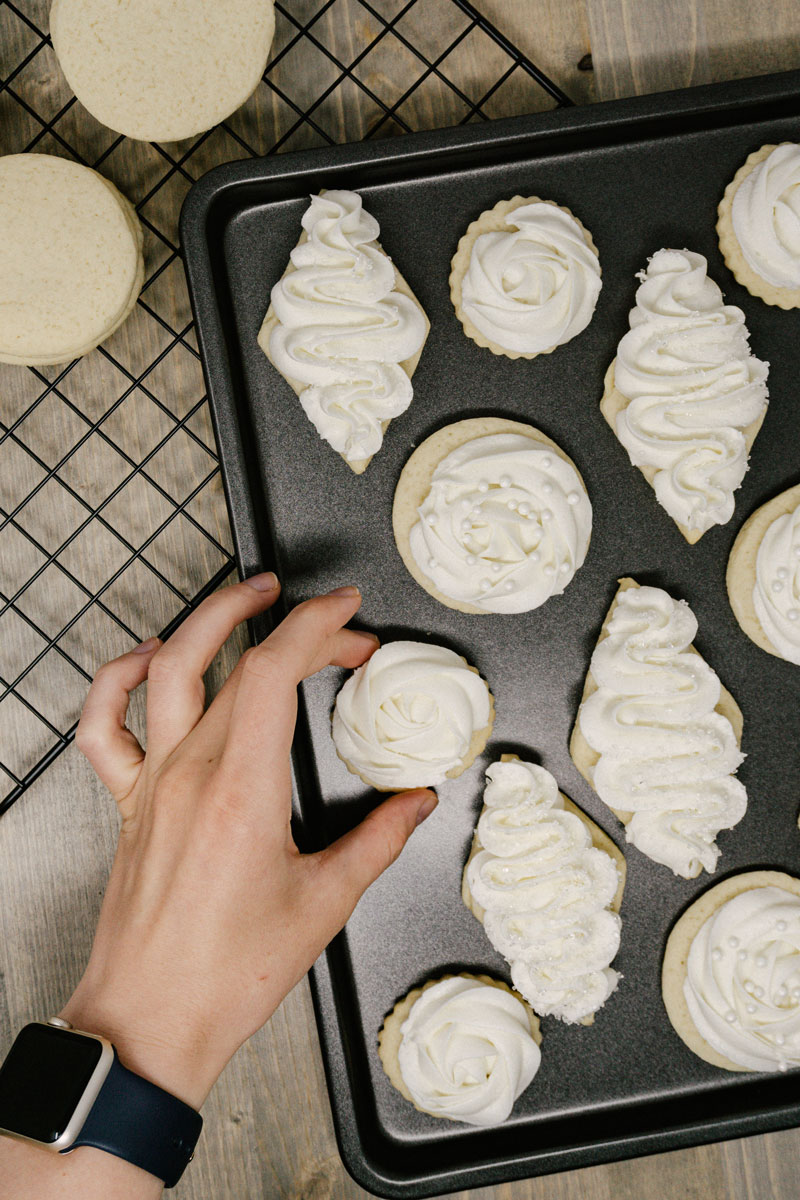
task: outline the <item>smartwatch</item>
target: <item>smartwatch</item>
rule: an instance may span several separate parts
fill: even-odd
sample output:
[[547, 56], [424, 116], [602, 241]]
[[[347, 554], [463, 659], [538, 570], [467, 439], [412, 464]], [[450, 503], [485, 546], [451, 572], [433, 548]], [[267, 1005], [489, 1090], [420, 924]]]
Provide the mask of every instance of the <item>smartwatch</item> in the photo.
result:
[[82, 1146], [92, 1146], [124, 1159], [161, 1179], [168, 1188], [175, 1185], [192, 1157], [203, 1124], [200, 1114], [187, 1104], [122, 1065], [112, 1044], [102, 1036], [77, 1030], [60, 1018], [30, 1023], [20, 1031], [0, 1069], [0, 1133], [62, 1154]]

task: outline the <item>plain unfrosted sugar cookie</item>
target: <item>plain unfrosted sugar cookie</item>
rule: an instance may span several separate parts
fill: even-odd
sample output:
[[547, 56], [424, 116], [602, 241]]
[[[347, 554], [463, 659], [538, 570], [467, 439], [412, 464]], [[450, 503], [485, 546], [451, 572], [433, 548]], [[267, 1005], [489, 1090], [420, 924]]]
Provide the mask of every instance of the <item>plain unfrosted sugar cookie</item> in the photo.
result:
[[274, 4], [269, 0], [99, 0], [54, 0], [50, 15], [50, 29], [54, 50], [71, 89], [90, 113], [109, 128], [133, 138], [148, 141], [171, 141], [186, 138], [211, 128], [239, 108], [254, 91], [264, 71], [274, 31]]
[[0, 361], [32, 366], [69, 362], [94, 348], [117, 328], [133, 309], [143, 284], [142, 230], [132, 206], [111, 183], [89, 168], [49, 154], [17, 154], [0, 159]]

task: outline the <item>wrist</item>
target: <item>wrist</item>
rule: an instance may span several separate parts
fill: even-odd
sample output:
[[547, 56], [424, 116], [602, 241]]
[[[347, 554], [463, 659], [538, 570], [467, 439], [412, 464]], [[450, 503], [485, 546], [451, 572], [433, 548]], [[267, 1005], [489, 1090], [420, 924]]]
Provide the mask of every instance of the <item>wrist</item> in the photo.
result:
[[132, 1011], [125, 1005], [100, 992], [88, 988], [81, 984], [59, 1014], [76, 1029], [105, 1036], [116, 1049], [120, 1062], [126, 1067], [194, 1108], [199, 1110], [227, 1061], [213, 1047], [204, 1031], [185, 1026], [177, 1029], [160, 1021], [163, 1015], [157, 1009], [147, 1015]]

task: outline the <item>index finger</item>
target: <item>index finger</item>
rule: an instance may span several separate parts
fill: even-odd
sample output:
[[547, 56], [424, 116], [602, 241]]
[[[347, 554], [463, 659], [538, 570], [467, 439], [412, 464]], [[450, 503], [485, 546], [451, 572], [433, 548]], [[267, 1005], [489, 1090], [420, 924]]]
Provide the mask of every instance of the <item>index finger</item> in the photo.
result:
[[357, 589], [342, 589], [307, 601], [295, 608], [263, 643], [250, 652], [243, 664], [231, 712], [226, 742], [219, 769], [238, 794], [262, 798], [271, 778], [283, 777], [293, 735], [297, 708], [297, 686], [304, 679], [328, 665], [357, 667], [367, 660], [380, 643], [373, 635], [342, 628], [360, 607], [361, 599]]

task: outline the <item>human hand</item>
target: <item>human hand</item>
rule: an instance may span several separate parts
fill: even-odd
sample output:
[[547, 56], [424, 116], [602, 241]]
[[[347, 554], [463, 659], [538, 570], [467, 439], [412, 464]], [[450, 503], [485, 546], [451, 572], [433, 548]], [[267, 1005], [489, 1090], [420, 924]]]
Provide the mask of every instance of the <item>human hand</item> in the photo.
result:
[[[274, 575], [263, 575], [219, 592], [205, 601], [163, 646], [155, 639], [101, 668], [92, 684], [77, 732], [77, 743], [114, 796], [123, 819], [119, 842], [87, 970], [62, 1014], [77, 1028], [105, 1034], [117, 1047], [122, 1063], [198, 1108], [229, 1058], [266, 1020], [348, 918], [364, 890], [397, 856], [414, 829], [437, 805], [429, 790], [405, 792], [384, 801], [357, 827], [319, 854], [300, 855], [291, 836], [290, 749], [295, 724], [298, 682], [330, 664], [354, 669], [367, 660], [380, 643], [373, 635], [342, 628], [361, 605], [357, 589], [345, 588], [298, 605], [262, 644], [246, 652], [206, 712], [202, 676], [233, 627], [267, 609], [279, 595]], [[148, 678], [146, 753], [125, 726], [128, 693]]]

